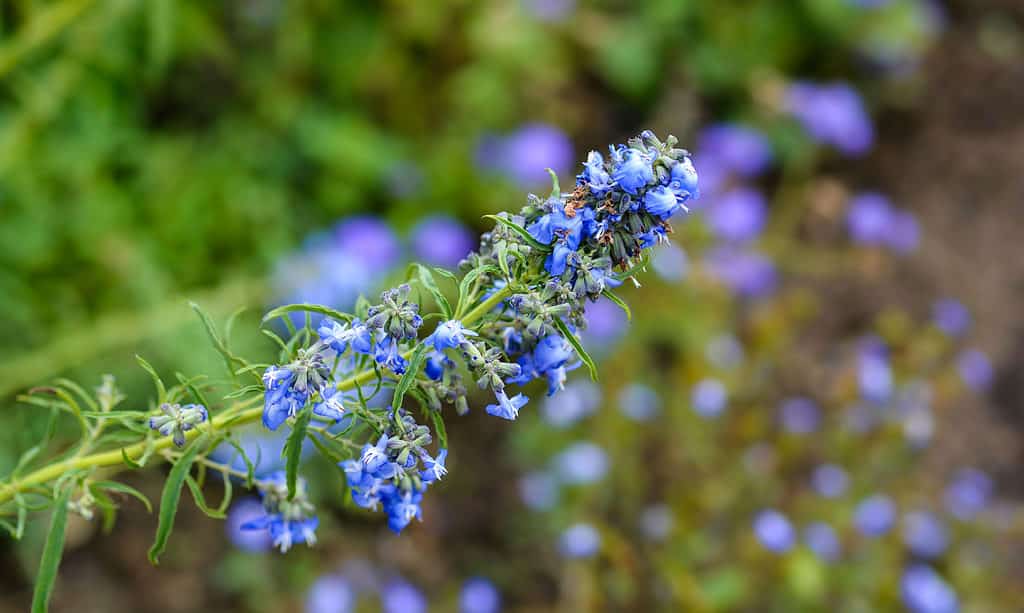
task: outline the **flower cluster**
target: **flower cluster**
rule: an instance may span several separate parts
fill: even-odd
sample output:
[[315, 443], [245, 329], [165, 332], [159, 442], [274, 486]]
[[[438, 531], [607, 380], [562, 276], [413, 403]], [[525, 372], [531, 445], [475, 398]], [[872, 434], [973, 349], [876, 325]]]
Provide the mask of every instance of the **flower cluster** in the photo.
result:
[[153, 416], [149, 420], [149, 427], [165, 436], [171, 435], [175, 446], [183, 447], [186, 441], [185, 433], [193, 429], [199, 424], [208, 421], [208, 411], [204, 406], [197, 404], [189, 404], [184, 406], [172, 403], [164, 403], [159, 406], [162, 415]]
[[244, 523], [240, 528], [244, 530], [267, 530], [274, 546], [285, 552], [294, 544], [305, 543], [311, 546], [316, 542], [315, 531], [319, 524], [319, 519], [313, 514], [314, 508], [308, 498], [305, 481], [300, 478], [296, 481], [295, 495], [289, 500], [285, 472], [280, 471], [270, 474], [266, 480], [258, 483], [263, 502], [263, 515]]
[[[308, 346], [292, 351], [289, 363], [268, 367], [263, 376], [265, 392], [263, 423], [272, 431], [310, 406], [314, 415], [337, 422], [347, 410], [333, 373], [376, 371], [380, 384], [402, 389], [392, 411], [370, 408], [360, 393], [360, 419], [369, 419], [378, 439], [364, 446], [359, 457], [340, 462], [355, 503], [368, 509], [384, 508], [390, 527], [398, 533], [421, 514], [420, 502], [428, 485], [445, 474], [446, 448], [433, 457], [427, 449], [433, 438], [429, 427], [418, 424], [400, 405], [403, 397], [413, 397], [437, 419], [445, 403], [453, 405], [460, 415], [470, 410], [464, 378], [468, 374], [481, 389], [491, 390], [496, 400], [484, 409], [489, 414], [513, 421], [528, 400], [525, 394], [508, 392], [508, 385], [524, 385], [537, 378], [546, 381], [549, 396], [563, 389], [568, 372], [590, 361], [576, 335], [587, 327], [586, 304], [609, 294], [641, 263], [644, 250], [668, 240], [670, 218], [698, 196], [697, 174], [687, 152], [677, 148], [674, 136], [662, 141], [647, 131], [627, 144], [611, 147], [607, 157], [591, 151], [571, 193], [561, 193], [556, 179], [547, 199], [531, 195], [518, 215], [500, 214], [495, 228], [482, 236], [480, 247], [459, 264], [469, 287], [460, 287], [460, 302], [475, 315], [444, 318], [423, 341], [417, 337], [424, 320], [407, 284], [383, 292], [380, 304], [359, 309], [356, 317], [322, 319]], [[425, 290], [440, 291], [420, 278]]]

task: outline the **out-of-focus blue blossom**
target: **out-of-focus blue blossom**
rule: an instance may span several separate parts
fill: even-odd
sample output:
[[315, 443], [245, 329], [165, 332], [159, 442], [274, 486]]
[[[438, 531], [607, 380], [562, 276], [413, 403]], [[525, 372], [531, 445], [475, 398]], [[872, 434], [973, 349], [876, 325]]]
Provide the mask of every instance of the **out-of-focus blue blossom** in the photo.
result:
[[598, 481], [604, 477], [607, 472], [609, 465], [607, 453], [599, 446], [591, 442], [580, 442], [574, 444], [555, 457], [554, 467], [563, 482], [570, 484], [589, 484]]
[[863, 341], [860, 347], [858, 365], [858, 380], [861, 396], [865, 400], [876, 403], [885, 403], [891, 398], [893, 385], [891, 368], [889, 362], [887, 349], [881, 340], [871, 337]]
[[447, 216], [435, 215], [423, 218], [413, 230], [410, 238], [413, 253], [419, 261], [429, 264], [454, 269], [463, 258], [476, 247], [476, 236], [464, 225], [455, 219]]
[[815, 431], [819, 426], [821, 418], [819, 409], [813, 401], [807, 398], [797, 397], [785, 400], [780, 407], [780, 419], [784, 429], [788, 432], [794, 434], [807, 434]]
[[571, 16], [575, 9], [576, 5], [576, 0], [522, 0], [524, 8], [535, 18], [542, 21], [553, 22], [561, 21]]
[[601, 543], [600, 533], [591, 525], [586, 523], [576, 523], [563, 532], [559, 540], [559, 548], [563, 556], [571, 558], [586, 558], [591, 557], [599, 551]]
[[558, 500], [559, 486], [555, 477], [547, 471], [539, 471], [526, 474], [519, 479], [519, 491], [521, 499], [527, 507], [537, 511], [547, 510], [553, 507]]
[[730, 334], [722, 334], [711, 339], [705, 348], [704, 354], [707, 360], [714, 366], [721, 369], [730, 369], [742, 363], [745, 353], [742, 345], [736, 337]]
[[718, 239], [735, 242], [745, 242], [757, 238], [764, 228], [767, 216], [767, 207], [763, 194], [752, 188], [741, 187], [732, 189], [716, 199], [706, 211], [710, 228]]
[[582, 333], [583, 338], [589, 342], [584, 345], [592, 346], [597, 350], [592, 353], [600, 353], [602, 349], [607, 350], [624, 334], [628, 326], [627, 317], [621, 308], [605, 297], [601, 297], [598, 301], [586, 303], [585, 314], [587, 322], [587, 327]]
[[892, 500], [886, 496], [880, 494], [871, 496], [859, 503], [855, 510], [854, 519], [854, 524], [858, 531], [865, 536], [874, 537], [883, 535], [891, 529], [896, 519], [896, 507]]
[[911, 613], [958, 613], [960, 609], [957, 595], [950, 585], [929, 566], [922, 564], [916, 564], [906, 569], [900, 581], [901, 593], [904, 604]]
[[268, 532], [260, 531], [242, 530], [240, 526], [264, 516], [264, 509], [262, 503], [256, 499], [251, 497], [234, 500], [228, 512], [225, 523], [225, 530], [229, 539], [235, 546], [244, 551], [257, 553], [269, 551], [273, 545], [272, 540]]
[[466, 581], [462, 587], [459, 600], [460, 613], [498, 613], [501, 609], [501, 596], [495, 585], [490, 581], [482, 577], [475, 577]]
[[894, 211], [891, 218], [889, 230], [886, 235], [885, 242], [894, 252], [901, 254], [908, 254], [916, 250], [920, 241], [920, 228], [915, 216], [908, 211]]
[[656, 504], [648, 507], [643, 510], [640, 518], [640, 527], [645, 537], [653, 541], [664, 541], [671, 533], [675, 524], [674, 516], [669, 506], [664, 504]]
[[328, 574], [320, 577], [313, 583], [307, 594], [305, 608], [305, 613], [349, 613], [354, 610], [355, 598], [355, 592], [349, 581], [343, 576], [339, 574]]
[[841, 496], [846, 492], [849, 482], [849, 477], [847, 471], [835, 464], [824, 464], [817, 467], [812, 474], [812, 485], [815, 491], [820, 495], [826, 498], [837, 498]]
[[637, 383], [623, 387], [618, 396], [619, 409], [625, 415], [637, 421], [648, 421], [657, 415], [661, 407], [661, 400], [655, 390], [649, 386]]
[[381, 600], [383, 613], [427, 613], [427, 599], [417, 587], [401, 579], [394, 579], [384, 585], [381, 590]]
[[264, 514], [249, 520], [240, 526], [240, 530], [267, 531], [274, 546], [286, 553], [293, 545], [304, 543], [311, 546], [316, 542], [315, 532], [319, 524], [319, 519], [314, 513], [314, 506], [309, 502], [306, 492], [305, 480], [300, 477], [297, 482], [294, 499], [288, 500], [285, 474], [282, 470], [270, 475], [260, 483], [260, 492], [263, 502]]
[[792, 548], [795, 540], [795, 535], [793, 527], [789, 520], [781, 513], [772, 509], [768, 509], [759, 513], [754, 520], [754, 533], [763, 546], [774, 553], [783, 553]]
[[847, 226], [851, 239], [857, 243], [869, 245], [879, 245], [885, 243], [892, 221], [893, 207], [889, 199], [881, 194], [873, 192], [867, 192], [854, 195], [848, 203], [847, 220]]
[[[306, 251], [282, 259], [275, 268], [272, 281], [274, 294], [281, 303], [306, 303], [327, 304], [343, 309], [352, 307], [360, 294], [371, 289], [375, 276], [360, 256], [333, 244], [319, 244]], [[301, 314], [296, 314], [296, 322], [302, 324]]]
[[969, 388], [977, 392], [983, 392], [988, 390], [994, 377], [993, 367], [987, 355], [979, 349], [969, 349], [962, 352], [957, 359], [957, 368], [961, 379]]
[[932, 307], [932, 317], [935, 325], [947, 335], [956, 338], [963, 336], [971, 326], [971, 316], [969, 310], [958, 300], [951, 298], [944, 298], [935, 302]]
[[655, 272], [666, 281], [677, 282], [684, 280], [687, 276], [689, 271], [689, 260], [684, 250], [673, 243], [668, 243], [654, 250], [651, 263]]
[[820, 143], [831, 145], [846, 155], [858, 156], [867, 152], [874, 144], [874, 129], [860, 94], [852, 87], [845, 83], [818, 84], [806, 82], [798, 82], [790, 85], [785, 94], [784, 103], [787, 111], [798, 119], [812, 139]]
[[379, 218], [371, 216], [358, 216], [345, 219], [334, 228], [334, 243], [346, 253], [357, 259], [374, 277], [394, 267], [402, 256], [402, 249], [399, 239], [389, 225]]
[[940, 556], [947, 549], [949, 537], [945, 524], [934, 514], [924, 511], [916, 511], [905, 514], [903, 525], [903, 540], [908, 549], [916, 556], [930, 559]]
[[766, 170], [773, 160], [772, 148], [767, 139], [756, 129], [736, 123], [719, 123], [704, 129], [698, 139], [698, 158], [705, 156], [713, 156], [728, 170], [740, 176], [749, 177], [755, 176]]
[[560, 175], [567, 173], [572, 166], [574, 156], [572, 143], [566, 134], [554, 126], [541, 123], [528, 123], [506, 137], [486, 137], [478, 149], [477, 161], [485, 169], [500, 172], [523, 187], [533, 187], [541, 185], [550, 180], [545, 169], [550, 168]]
[[770, 259], [754, 251], [737, 249], [729, 247], [721, 247], [713, 250], [705, 256], [705, 267], [711, 275], [740, 297], [754, 299], [766, 296], [774, 292], [777, 284], [777, 274], [775, 266]]
[[562, 392], [556, 395], [545, 398], [541, 406], [541, 413], [544, 419], [551, 425], [557, 428], [564, 428], [572, 425], [595, 411], [600, 403], [600, 389], [591, 382], [581, 380], [568, 383]]
[[865, 8], [877, 8], [889, 5], [894, 0], [846, 0], [848, 4]]
[[961, 520], [970, 520], [986, 508], [993, 491], [993, 482], [987, 474], [977, 469], [968, 468], [958, 471], [951, 483], [946, 488], [944, 498], [946, 508], [953, 516]]
[[695, 411], [703, 417], [717, 417], [725, 410], [728, 399], [727, 391], [723, 383], [715, 379], [708, 378], [698, 382], [691, 391], [691, 403]]
[[838, 560], [841, 554], [841, 545], [835, 530], [829, 524], [822, 522], [815, 522], [808, 525], [804, 531], [804, 540], [809, 549], [813, 552], [822, 560], [828, 562], [832, 562]]
[[[284, 460], [281, 454], [288, 434], [284, 431], [270, 432], [260, 428], [245, 428], [236, 432], [236, 441], [252, 464], [254, 475], [259, 478], [284, 469]], [[245, 460], [236, 448], [226, 443], [222, 443], [210, 454], [210, 458], [215, 461], [226, 464], [238, 471], [247, 471], [247, 466]], [[308, 441], [302, 445], [302, 459], [310, 457], [314, 450], [312, 443]]]

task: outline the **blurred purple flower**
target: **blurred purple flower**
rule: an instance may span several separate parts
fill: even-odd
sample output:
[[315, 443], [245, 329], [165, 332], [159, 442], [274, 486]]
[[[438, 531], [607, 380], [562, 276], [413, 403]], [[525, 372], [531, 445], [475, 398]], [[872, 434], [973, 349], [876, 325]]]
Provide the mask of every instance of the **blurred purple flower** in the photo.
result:
[[785, 94], [785, 108], [801, 123], [812, 139], [820, 143], [832, 145], [844, 154], [855, 156], [863, 155], [872, 147], [874, 140], [874, 129], [860, 94], [852, 87], [845, 83], [820, 84], [805, 82], [798, 82], [790, 85]]
[[718, 194], [725, 188], [729, 181], [729, 168], [725, 161], [713, 153], [698, 152], [693, 158], [694, 165], [700, 180], [700, 190], [701, 198], [689, 204], [691, 210], [696, 211], [704, 208], [715, 200]]
[[588, 349], [592, 346], [596, 349], [595, 353], [600, 353], [600, 349], [608, 349], [625, 333], [628, 323], [626, 315], [620, 307], [604, 296], [595, 302], [587, 302], [585, 309], [585, 317], [588, 325], [581, 335], [587, 342]]
[[893, 208], [889, 199], [881, 194], [873, 192], [867, 192], [854, 195], [848, 203], [847, 220], [848, 229], [852, 240], [857, 243], [869, 245], [878, 245], [885, 242], [892, 220]]
[[808, 398], [798, 397], [785, 400], [780, 407], [780, 419], [783, 426], [786, 431], [793, 434], [806, 434], [816, 431], [820, 423], [820, 412], [816, 404]]
[[763, 230], [767, 215], [767, 206], [763, 195], [756, 190], [744, 187], [732, 189], [715, 200], [707, 210], [708, 223], [713, 233], [721, 240], [736, 242], [745, 242], [757, 238]]
[[498, 613], [501, 609], [501, 597], [499, 591], [491, 581], [482, 577], [475, 577], [468, 580], [463, 584], [460, 594], [460, 613]]
[[944, 498], [946, 508], [953, 516], [961, 520], [970, 520], [986, 508], [993, 491], [993, 482], [987, 474], [977, 469], [967, 468], [959, 471], [945, 491]]
[[674, 243], [670, 243], [659, 247], [654, 250], [651, 263], [654, 270], [661, 278], [667, 281], [676, 282], [682, 281], [687, 277], [689, 266], [689, 262], [685, 251]]
[[369, 216], [355, 216], [342, 221], [334, 227], [334, 242], [338, 247], [357, 259], [374, 275], [385, 272], [397, 264], [402, 254], [401, 245], [396, 235], [387, 223], [377, 217]]
[[572, 445], [559, 454], [554, 461], [554, 468], [563, 482], [574, 485], [585, 484], [590, 484], [598, 481], [604, 477], [609, 467], [609, 461], [606, 452], [599, 446], [591, 442], [580, 442]]
[[794, 544], [795, 536], [793, 526], [786, 517], [776, 510], [769, 509], [761, 512], [756, 516], [754, 523], [754, 531], [756, 536], [765, 548], [775, 553], [783, 553], [789, 550]]
[[555, 22], [564, 20], [572, 14], [576, 6], [576, 0], [523, 0], [523, 5], [530, 14], [538, 20], [550, 22]]
[[947, 335], [951, 337], [960, 337], [967, 332], [971, 324], [971, 315], [967, 308], [960, 302], [952, 298], [944, 298], [935, 302], [932, 307], [932, 317], [935, 325]]
[[704, 417], [710, 418], [719, 416], [726, 408], [728, 399], [727, 390], [719, 380], [707, 378], [698, 382], [691, 390], [691, 403], [695, 412]]
[[[756, 176], [765, 170], [772, 162], [773, 157], [771, 145], [762, 133], [753, 128], [736, 123], [718, 123], [705, 128], [699, 136], [697, 149], [701, 155], [709, 155], [715, 157], [723, 167], [736, 174], [746, 177]], [[702, 174], [702, 192], [704, 178]]]
[[225, 530], [228, 537], [235, 546], [246, 552], [259, 553], [269, 551], [273, 545], [269, 532], [264, 530], [242, 530], [241, 526], [248, 522], [265, 516], [266, 512], [261, 502], [257, 498], [247, 497], [235, 500], [227, 513], [225, 524]]
[[522, 476], [519, 481], [519, 492], [522, 500], [526, 506], [536, 511], [548, 510], [554, 506], [558, 499], [559, 489], [558, 483], [554, 476], [545, 471], [537, 471]]
[[858, 380], [861, 397], [867, 401], [880, 404], [886, 402], [891, 398], [893, 382], [891, 369], [888, 358], [888, 351], [883, 341], [875, 337], [868, 337], [861, 342], [859, 350], [858, 371]]
[[961, 379], [969, 388], [977, 392], [987, 391], [994, 377], [993, 367], [987, 355], [979, 349], [969, 349], [962, 352], [957, 359], [957, 367]]
[[832, 562], [838, 560], [841, 554], [841, 545], [835, 530], [829, 524], [822, 522], [815, 522], [808, 525], [804, 532], [804, 539], [809, 549], [822, 560], [828, 562]]
[[557, 428], [564, 428], [572, 425], [595, 411], [599, 405], [601, 397], [599, 388], [591, 382], [583, 380], [575, 380], [565, 385], [564, 389], [556, 395], [545, 398], [541, 406], [541, 414], [547, 423]]
[[427, 600], [421, 591], [410, 583], [400, 579], [394, 579], [382, 587], [381, 592], [382, 610], [386, 613], [427, 613]]
[[883, 535], [891, 529], [896, 517], [896, 507], [892, 500], [886, 496], [879, 494], [867, 498], [856, 506], [854, 518], [854, 524], [858, 531], [865, 536], [874, 537]]
[[766, 296], [775, 290], [777, 283], [777, 273], [773, 261], [754, 251], [746, 251], [723, 247], [713, 250], [705, 256], [705, 267], [710, 274], [740, 297], [754, 299]]
[[837, 498], [843, 495], [847, 489], [849, 482], [849, 478], [847, 472], [840, 466], [833, 464], [824, 464], [817, 467], [812, 474], [812, 486], [818, 494], [826, 498]]
[[587, 558], [593, 556], [600, 550], [601, 538], [599, 533], [592, 525], [584, 523], [576, 523], [562, 533], [559, 542], [560, 551], [565, 556], [571, 558]]
[[422, 219], [413, 230], [411, 237], [412, 249], [416, 258], [422, 262], [447, 268], [455, 268], [460, 261], [476, 247], [476, 237], [466, 226], [453, 218], [447, 216], [435, 215]]
[[900, 254], [906, 255], [916, 250], [920, 240], [920, 229], [915, 216], [907, 211], [894, 211], [891, 217], [889, 229], [885, 238], [885, 243], [894, 251]]
[[916, 556], [930, 559], [940, 556], [946, 549], [948, 545], [948, 535], [946, 527], [938, 517], [931, 513], [924, 511], [916, 511], [905, 514], [903, 526], [903, 540], [908, 549]]
[[305, 606], [305, 613], [349, 613], [354, 610], [355, 594], [351, 585], [345, 577], [339, 574], [328, 574], [318, 578], [310, 588], [307, 594]]
[[956, 592], [930, 567], [923, 564], [918, 564], [908, 568], [904, 573], [900, 583], [902, 600], [910, 613], [958, 613], [960, 609]]
[[656, 391], [649, 386], [643, 384], [635, 383], [626, 386], [621, 390], [618, 396], [619, 409], [625, 415], [636, 421], [648, 421], [657, 415], [661, 407], [661, 401]]
[[482, 139], [477, 152], [477, 162], [483, 168], [501, 173], [525, 188], [543, 186], [551, 180], [545, 169], [550, 168], [560, 175], [566, 175], [572, 167], [574, 154], [572, 142], [564, 132], [551, 125], [539, 123], [528, 123], [506, 137], [486, 137]]

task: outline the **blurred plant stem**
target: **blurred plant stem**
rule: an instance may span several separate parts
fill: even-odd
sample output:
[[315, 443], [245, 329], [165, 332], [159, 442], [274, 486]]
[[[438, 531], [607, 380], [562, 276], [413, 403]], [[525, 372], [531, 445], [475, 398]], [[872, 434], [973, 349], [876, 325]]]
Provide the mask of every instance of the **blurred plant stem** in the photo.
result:
[[[0, 372], [5, 373], [0, 383], [0, 398], [47, 379], [73, 366], [87, 361], [92, 357], [120, 347], [135, 345], [148, 338], [171, 332], [188, 323], [195, 321], [194, 313], [188, 308], [186, 296], [176, 296], [146, 311], [115, 314], [100, 319], [80, 332], [60, 336], [58, 341], [0, 365]], [[261, 302], [265, 293], [264, 282], [251, 279], [239, 279], [189, 298], [201, 304], [212, 313], [226, 313], [239, 304], [250, 304]]]
[[[171, 449], [174, 437], [166, 436], [159, 439], [149, 439], [127, 446], [67, 459], [44, 466], [21, 478], [0, 484], [0, 505], [7, 503], [20, 493], [45, 484], [72, 472], [105, 467], [128, 467], [127, 459], [134, 461], [144, 456], [160, 461], [169, 459], [164, 452]], [[189, 441], [204, 433], [211, 433], [215, 436], [230, 427], [235, 427], [258, 421], [263, 415], [262, 394], [234, 403], [231, 407], [212, 418], [207, 428], [196, 428], [184, 434]], [[488, 314], [507, 297], [512, 294], [512, 288], [505, 287], [482, 302], [460, 319], [467, 326]], [[368, 384], [379, 376], [374, 368], [357, 374], [338, 383], [337, 390], [346, 391]], [[411, 348], [402, 355], [408, 360], [415, 350]]]
[[22, 59], [57, 36], [77, 17], [96, 0], [65, 0], [48, 6], [37, 12], [28, 24], [19, 30], [13, 38], [0, 48], [0, 78], [12, 70]]

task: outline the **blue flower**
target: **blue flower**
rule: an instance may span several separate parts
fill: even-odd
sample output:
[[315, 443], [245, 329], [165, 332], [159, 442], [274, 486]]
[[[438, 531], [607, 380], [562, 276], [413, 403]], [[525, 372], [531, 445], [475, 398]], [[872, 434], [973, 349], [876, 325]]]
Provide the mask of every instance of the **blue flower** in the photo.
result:
[[923, 564], [919, 564], [910, 567], [905, 571], [900, 582], [902, 599], [907, 608], [913, 613], [958, 613], [960, 609], [956, 593], [944, 579], [930, 567]]
[[420, 472], [420, 476], [423, 482], [430, 483], [440, 479], [448, 472], [445, 465], [448, 449], [441, 449], [435, 458], [431, 458], [427, 457], [424, 461], [424, 469]]
[[286, 368], [271, 366], [264, 372], [263, 379], [265, 390], [265, 397], [264, 410], [262, 418], [264, 426], [270, 430], [275, 430], [290, 417], [295, 415], [306, 403], [309, 397], [308, 392], [301, 391], [294, 388], [292, 384], [295, 379], [294, 373]]
[[149, 427], [164, 436], [173, 435], [173, 443], [179, 448], [184, 446], [186, 442], [186, 432], [192, 430], [199, 424], [208, 421], [208, 412], [204, 406], [196, 404], [189, 404], [184, 406], [174, 403], [164, 403], [159, 406], [162, 414], [149, 419]]
[[562, 533], [560, 540], [560, 550], [563, 555], [570, 558], [586, 558], [591, 557], [599, 551], [601, 543], [601, 536], [592, 525], [584, 523], [577, 523], [572, 526]]
[[373, 352], [373, 343], [371, 334], [367, 327], [361, 323], [359, 319], [354, 319], [351, 324], [343, 324], [325, 317], [318, 328], [318, 333], [322, 342], [329, 346], [340, 355], [351, 345], [354, 352], [367, 355]]
[[837, 560], [841, 554], [841, 545], [835, 530], [829, 524], [822, 522], [814, 522], [807, 526], [804, 532], [804, 539], [808, 547], [823, 561], [830, 562]]
[[718, 379], [703, 379], [695, 385], [691, 392], [691, 402], [695, 411], [701, 416], [710, 418], [719, 416], [725, 409], [728, 401], [728, 395], [725, 387]]
[[726, 193], [716, 200], [707, 212], [710, 228], [719, 239], [736, 242], [745, 242], [757, 238], [764, 228], [767, 216], [767, 206], [763, 195], [756, 190], [748, 188], [737, 188]]
[[797, 397], [788, 399], [782, 403], [780, 410], [781, 422], [786, 431], [793, 434], [808, 434], [815, 431], [818, 427], [820, 422], [820, 413], [816, 404], [808, 398]]
[[783, 553], [789, 550], [794, 544], [795, 536], [792, 525], [782, 513], [771, 509], [767, 509], [758, 514], [754, 522], [754, 532], [758, 539], [766, 549], [775, 553]]
[[401, 354], [399, 344], [390, 336], [385, 336], [376, 344], [375, 355], [375, 361], [390, 370], [396, 374], [400, 375], [404, 373], [407, 365], [407, 362]]
[[616, 166], [612, 175], [618, 186], [631, 195], [635, 195], [649, 183], [653, 182], [654, 178], [653, 169], [650, 161], [639, 151], [632, 149], [628, 149]]
[[332, 385], [321, 392], [321, 400], [315, 403], [313, 407], [314, 414], [333, 420], [336, 422], [342, 418], [346, 409], [343, 403], [344, 394]]
[[771, 164], [773, 156], [771, 146], [765, 137], [757, 130], [741, 124], [731, 123], [719, 123], [704, 129], [700, 135], [698, 149], [701, 154], [713, 155], [729, 170], [745, 177], [751, 177], [760, 174]]
[[677, 197], [681, 205], [690, 200], [698, 198], [700, 194], [698, 187], [698, 173], [691, 159], [687, 157], [675, 163], [672, 167], [670, 174], [669, 188]]
[[502, 389], [495, 391], [497, 403], [488, 405], [485, 410], [488, 414], [510, 420], [516, 419], [519, 409], [527, 404], [528, 398], [524, 395], [520, 393], [510, 399]]
[[951, 298], [945, 298], [934, 302], [932, 309], [932, 318], [936, 326], [947, 335], [954, 338], [962, 336], [969, 328], [971, 324], [971, 316], [969, 310], [960, 302]]
[[556, 457], [554, 463], [564, 483], [571, 484], [589, 484], [600, 480], [606, 474], [609, 467], [608, 455], [600, 446], [590, 442], [580, 442], [569, 447]]
[[896, 514], [896, 508], [892, 500], [883, 495], [874, 495], [861, 502], [855, 509], [854, 523], [856, 527], [864, 536], [873, 537], [881, 536], [890, 530], [895, 520]]
[[451, 362], [448, 358], [436, 350], [427, 355], [424, 365], [424, 372], [431, 380], [438, 381], [442, 379], [446, 363]]
[[501, 606], [501, 600], [499, 592], [492, 582], [482, 577], [475, 577], [465, 582], [461, 590], [459, 599], [460, 613], [499, 613]]
[[969, 520], [986, 508], [993, 491], [993, 483], [991, 478], [985, 473], [977, 469], [969, 468], [960, 470], [955, 476], [953, 481], [946, 489], [944, 493], [945, 506], [953, 516], [961, 520]]
[[613, 187], [611, 177], [605, 168], [605, 162], [601, 154], [595, 151], [590, 151], [587, 160], [584, 164], [584, 171], [577, 178], [577, 185], [585, 185], [589, 187], [592, 194], [599, 197], [603, 196]]
[[680, 204], [675, 193], [667, 187], [659, 185], [647, 191], [644, 197], [644, 207], [650, 214], [661, 219], [666, 219], [670, 217], [683, 207]]
[[417, 259], [423, 262], [448, 268], [455, 268], [464, 257], [470, 253], [475, 245], [475, 238], [468, 228], [455, 219], [444, 216], [432, 216], [421, 220], [414, 230], [411, 237], [412, 249]]
[[839, 498], [846, 490], [849, 483], [849, 478], [847, 472], [841, 467], [834, 464], [824, 464], [816, 468], [813, 473], [811, 481], [813, 487], [818, 494], [826, 498]]
[[947, 530], [945, 525], [938, 517], [931, 513], [923, 511], [909, 512], [904, 516], [903, 535], [903, 540], [908, 549], [915, 555], [924, 558], [934, 558], [940, 556], [947, 548], [949, 539]]
[[242, 524], [240, 530], [267, 530], [274, 546], [285, 552], [294, 544], [305, 543], [312, 546], [316, 541], [315, 532], [319, 522], [318, 517], [313, 514], [313, 506], [307, 499], [305, 480], [300, 478], [296, 484], [295, 496], [289, 501], [285, 472], [278, 471], [259, 483], [265, 514]]
[[369, 474], [373, 475], [382, 469], [387, 470], [387, 465], [390, 464], [388, 454], [388, 448], [389, 438], [386, 434], [382, 434], [375, 445], [365, 444], [362, 450], [360, 459], [363, 469]]
[[388, 516], [388, 527], [396, 533], [400, 533], [413, 519], [422, 520], [422, 511], [420, 504], [422, 497], [422, 491], [411, 491], [396, 492], [382, 499], [385, 512]]
[[441, 351], [446, 348], [456, 348], [466, 341], [466, 336], [478, 336], [475, 331], [465, 329], [460, 321], [456, 320], [450, 320], [445, 322], [440, 323], [432, 334], [427, 337], [424, 342], [434, 347], [436, 351]]
[[854, 88], [844, 83], [819, 85], [814, 83], [795, 83], [788, 88], [785, 95], [785, 106], [802, 124], [804, 128], [815, 141], [832, 145], [847, 155], [858, 156], [867, 152], [874, 143], [874, 129], [867, 111], [859, 94]]
[[411, 584], [402, 580], [393, 580], [386, 584], [381, 591], [382, 609], [383, 613], [426, 613], [428, 609], [426, 599], [421, 591]]
[[957, 367], [961, 380], [971, 389], [977, 392], [984, 392], [989, 388], [994, 377], [993, 367], [987, 355], [979, 349], [969, 349], [962, 352], [957, 358]]
[[306, 597], [305, 613], [351, 613], [355, 610], [356, 592], [352, 584], [343, 576], [339, 574], [330, 574], [319, 577], [310, 587]]

